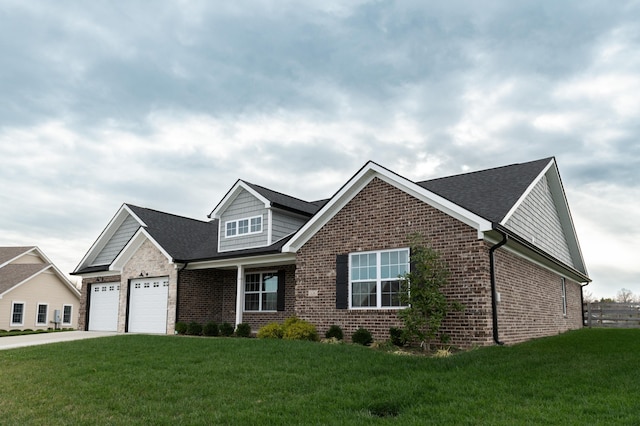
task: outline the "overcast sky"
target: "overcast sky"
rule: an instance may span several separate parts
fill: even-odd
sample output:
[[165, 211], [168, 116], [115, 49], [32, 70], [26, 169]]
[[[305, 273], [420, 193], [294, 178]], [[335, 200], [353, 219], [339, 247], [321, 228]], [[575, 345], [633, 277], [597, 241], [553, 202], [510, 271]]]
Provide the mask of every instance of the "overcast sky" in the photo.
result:
[[640, 295], [640, 188], [640, 2], [610, 1], [400, 1], [248, 1], [226, 2], [186, 1], [1, 1], [0, 10], [0, 245], [38, 245], [64, 273], [74, 269], [123, 202], [204, 220], [238, 178], [308, 200], [327, 198], [370, 159], [414, 181], [556, 156], [592, 284], [587, 289], [596, 297], [614, 297], [623, 286]]

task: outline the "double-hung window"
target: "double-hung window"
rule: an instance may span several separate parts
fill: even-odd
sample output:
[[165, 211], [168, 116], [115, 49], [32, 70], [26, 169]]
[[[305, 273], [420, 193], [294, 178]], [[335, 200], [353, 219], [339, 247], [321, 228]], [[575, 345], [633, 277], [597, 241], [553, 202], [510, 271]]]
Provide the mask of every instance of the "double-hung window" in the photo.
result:
[[246, 274], [245, 279], [245, 292], [244, 296], [245, 300], [244, 307], [245, 311], [277, 311], [278, 283], [278, 276], [277, 272], [265, 272], [263, 273], [254, 273]]
[[409, 272], [409, 248], [392, 250], [358, 253], [351, 253], [349, 257], [349, 270], [350, 276], [349, 280], [350, 308], [395, 308], [404, 307], [400, 301], [400, 296], [402, 276]]
[[62, 320], [63, 324], [68, 325], [72, 323], [72, 310], [73, 306], [71, 305], [63, 305], [63, 316]]
[[564, 277], [562, 277], [561, 280], [561, 295], [562, 303], [563, 315], [566, 316], [567, 314], [567, 309], [566, 288], [566, 282]]
[[225, 227], [226, 232], [225, 233], [226, 237], [232, 237], [252, 234], [261, 233], [262, 231], [262, 216], [258, 216], [254, 217], [227, 221]]
[[20, 326], [24, 324], [24, 318], [25, 304], [22, 302], [12, 302], [11, 321], [11, 326]]
[[38, 304], [37, 307], [37, 316], [36, 321], [37, 325], [47, 325], [48, 305], [46, 304]]

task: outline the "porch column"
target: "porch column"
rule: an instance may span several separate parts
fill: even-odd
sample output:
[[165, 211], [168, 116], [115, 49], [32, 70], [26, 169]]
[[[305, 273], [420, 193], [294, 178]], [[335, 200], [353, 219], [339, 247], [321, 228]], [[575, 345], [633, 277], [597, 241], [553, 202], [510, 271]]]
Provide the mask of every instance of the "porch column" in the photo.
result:
[[236, 321], [235, 325], [242, 323], [243, 317], [243, 313], [244, 285], [244, 265], [237, 265], [237, 279], [236, 312]]

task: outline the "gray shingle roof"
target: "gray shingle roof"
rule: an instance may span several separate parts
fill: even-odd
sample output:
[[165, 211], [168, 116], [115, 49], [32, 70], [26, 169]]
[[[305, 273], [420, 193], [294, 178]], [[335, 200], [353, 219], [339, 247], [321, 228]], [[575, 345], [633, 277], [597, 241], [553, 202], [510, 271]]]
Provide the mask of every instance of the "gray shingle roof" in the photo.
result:
[[[417, 184], [492, 222], [499, 223], [552, 159], [546, 158], [540, 160], [419, 182]], [[217, 220], [201, 221], [128, 204], [127, 205], [147, 226], [146, 230], [163, 249], [176, 261], [183, 262], [226, 258], [279, 252], [289, 238], [278, 241], [271, 246], [219, 253], [217, 249], [219, 224]], [[277, 192], [261, 186], [245, 182], [250, 187], [271, 202], [273, 206], [281, 208], [311, 217], [330, 200], [321, 200], [309, 202]], [[78, 273], [89, 272], [88, 268]]]
[[0, 294], [1, 294], [28, 278], [51, 266], [48, 264], [10, 264], [0, 268]]
[[507, 214], [524, 193], [534, 180], [544, 169], [553, 158], [546, 158], [530, 162], [515, 164], [496, 168], [419, 182], [417, 184], [478, 215], [494, 223], [499, 223]]
[[174, 259], [186, 260], [192, 258], [194, 254], [199, 252], [208, 253], [214, 252], [217, 247], [217, 224], [184, 217], [127, 204], [130, 209], [147, 225], [146, 230], [161, 247]]
[[278, 207], [298, 213], [301, 213], [310, 216], [316, 213], [323, 204], [319, 206], [316, 202], [310, 202], [271, 190], [267, 188], [244, 181], [248, 185], [254, 190], [271, 202], [274, 207]]
[[0, 247], [0, 265], [4, 264], [4, 263], [13, 259], [18, 256], [31, 250], [36, 247], [32, 246], [27, 246], [23, 247]]

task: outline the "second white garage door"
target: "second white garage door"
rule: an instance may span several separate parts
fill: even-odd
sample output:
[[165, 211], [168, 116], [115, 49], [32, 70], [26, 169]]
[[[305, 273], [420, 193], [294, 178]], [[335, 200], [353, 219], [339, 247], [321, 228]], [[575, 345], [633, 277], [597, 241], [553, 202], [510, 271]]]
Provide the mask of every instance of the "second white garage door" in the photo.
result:
[[158, 278], [147, 278], [132, 280], [130, 286], [129, 318], [128, 325], [128, 332], [137, 333], [151, 333], [166, 334], [168, 292], [169, 284], [168, 276]]

